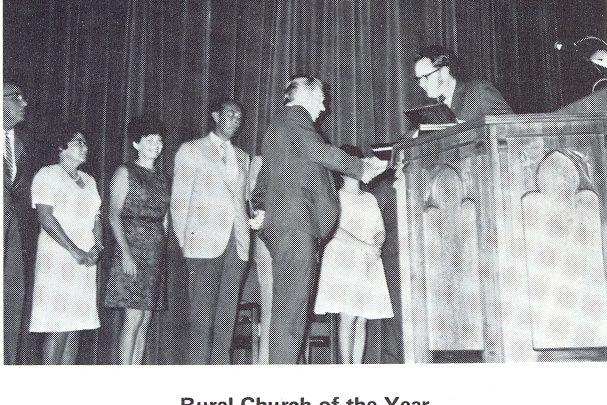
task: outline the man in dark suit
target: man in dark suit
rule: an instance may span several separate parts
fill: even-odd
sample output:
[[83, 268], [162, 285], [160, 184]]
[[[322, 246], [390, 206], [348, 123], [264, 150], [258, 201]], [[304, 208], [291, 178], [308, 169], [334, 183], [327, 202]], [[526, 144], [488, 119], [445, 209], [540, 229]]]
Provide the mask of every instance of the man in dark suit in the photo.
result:
[[[255, 229], [263, 220], [261, 236], [269, 249], [273, 262], [273, 297], [270, 329], [269, 362], [275, 364], [296, 364], [301, 352], [308, 315], [308, 307], [317, 264], [319, 243], [330, 235], [337, 221], [339, 208], [336, 192], [330, 170], [334, 170], [367, 182], [385, 169], [387, 162], [374, 158], [358, 159], [327, 143], [315, 128], [314, 123], [325, 109], [323, 83], [317, 78], [300, 76], [293, 79], [285, 88], [285, 107], [274, 119], [265, 132], [262, 144], [262, 167], [251, 200], [256, 216], [252, 225]], [[260, 211], [265, 210], [265, 216]]]
[[15, 126], [25, 120], [25, 108], [27, 104], [18, 86], [5, 82], [3, 86], [3, 111], [4, 141], [3, 159], [4, 167], [4, 340], [4, 364], [16, 364], [20, 337], [21, 322], [24, 299], [24, 249], [28, 247], [23, 245], [22, 238], [25, 232], [31, 232], [28, 228], [30, 205], [31, 166], [30, 159], [25, 147], [23, 133]]
[[[416, 58], [415, 67], [415, 74], [420, 86], [426, 93], [429, 98], [447, 104], [455, 114], [459, 121], [466, 121], [475, 119], [488, 115], [494, 115], [513, 114], [512, 110], [501, 94], [490, 82], [483, 80], [476, 80], [462, 81], [460, 69], [455, 53], [439, 45], [433, 45], [421, 49]], [[479, 352], [437, 351], [434, 355], [434, 362], [477, 362], [482, 358]]]
[[415, 74], [420, 86], [426, 93], [428, 97], [447, 104], [454, 112], [459, 121], [465, 121], [475, 119], [487, 115], [495, 115], [512, 114], [512, 110], [500, 93], [490, 82], [483, 80], [476, 80], [464, 81], [460, 79], [459, 68], [455, 54], [442, 46], [433, 45], [421, 49], [416, 58], [415, 67]]

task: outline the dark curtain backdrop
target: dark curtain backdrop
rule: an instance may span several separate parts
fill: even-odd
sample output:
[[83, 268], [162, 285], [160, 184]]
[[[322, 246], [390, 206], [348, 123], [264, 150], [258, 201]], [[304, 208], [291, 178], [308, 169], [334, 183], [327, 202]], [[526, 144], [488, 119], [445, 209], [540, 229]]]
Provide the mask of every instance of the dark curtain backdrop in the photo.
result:
[[[514, 0], [412, 0], [390, 1], [356, 0], [158, 0], [4, 0], [4, 76], [22, 85], [29, 103], [27, 123], [38, 147], [35, 153], [39, 166], [57, 158], [46, 147], [55, 121], [77, 116], [87, 128], [92, 142], [89, 162], [85, 168], [97, 178], [102, 196], [107, 203], [109, 177], [118, 165], [131, 157], [132, 151], [126, 139], [126, 125], [132, 116], [151, 112], [165, 121], [168, 131], [165, 145], [164, 169], [170, 176], [173, 157], [180, 143], [206, 132], [209, 101], [223, 97], [234, 98], [244, 106], [246, 118], [237, 143], [252, 155], [257, 151], [264, 128], [282, 101], [282, 88], [290, 75], [302, 73], [318, 76], [330, 85], [329, 110], [321, 126], [328, 140], [336, 144], [353, 143], [366, 148], [369, 144], [398, 140], [409, 127], [401, 111], [426, 102], [413, 77], [412, 60], [420, 44], [441, 43], [457, 50], [470, 76], [493, 80], [517, 113], [550, 111], [589, 92], [593, 71], [576, 58], [555, 53], [551, 47], [556, 39], [575, 40], [586, 34], [607, 37], [604, 1]], [[179, 363], [183, 355], [184, 299], [184, 273], [181, 258], [171, 238], [168, 270], [170, 310], [154, 319], [150, 336], [148, 362]], [[119, 314], [102, 309], [102, 330], [85, 335], [81, 363], [110, 363], [120, 321]], [[37, 361], [38, 336], [28, 336], [24, 356], [31, 362]], [[103, 288], [109, 263], [108, 254], [101, 265], [100, 292]], [[112, 248], [112, 237], [106, 226], [108, 253]]]

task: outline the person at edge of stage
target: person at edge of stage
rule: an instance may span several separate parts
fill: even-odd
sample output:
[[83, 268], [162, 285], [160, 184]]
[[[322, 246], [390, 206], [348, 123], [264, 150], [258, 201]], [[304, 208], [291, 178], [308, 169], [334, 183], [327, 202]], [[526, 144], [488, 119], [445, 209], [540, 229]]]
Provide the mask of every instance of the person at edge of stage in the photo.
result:
[[[445, 103], [456, 115], [458, 122], [462, 122], [478, 118], [487, 115], [496, 115], [513, 114], [512, 110], [502, 95], [490, 81], [477, 79], [463, 80], [463, 72], [457, 56], [454, 52], [440, 45], [431, 45], [421, 48], [415, 58], [414, 70], [416, 80], [432, 103]], [[418, 131], [410, 133], [409, 137], [417, 137]]]
[[4, 364], [10, 365], [17, 364], [22, 360], [18, 356], [21, 338], [21, 326], [24, 304], [26, 276], [25, 272], [28, 262], [28, 252], [34, 248], [35, 243], [28, 238], [28, 233], [32, 232], [31, 220], [32, 214], [30, 199], [30, 190], [32, 175], [32, 166], [30, 150], [28, 146], [29, 138], [21, 125], [25, 120], [27, 103], [20, 87], [11, 82], [3, 82], [3, 118], [4, 136], [3, 163], [4, 175], [3, 179], [4, 223], [3, 299], [4, 307]]

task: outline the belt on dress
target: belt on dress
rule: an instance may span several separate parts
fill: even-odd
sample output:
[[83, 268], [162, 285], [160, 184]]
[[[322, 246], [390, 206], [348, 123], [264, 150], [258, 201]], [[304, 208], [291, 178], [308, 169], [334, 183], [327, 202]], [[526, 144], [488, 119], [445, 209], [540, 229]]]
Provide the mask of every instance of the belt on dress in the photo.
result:
[[164, 219], [164, 218], [140, 216], [121, 216], [121, 219], [130, 221], [134, 221], [152, 223], [163, 223]]

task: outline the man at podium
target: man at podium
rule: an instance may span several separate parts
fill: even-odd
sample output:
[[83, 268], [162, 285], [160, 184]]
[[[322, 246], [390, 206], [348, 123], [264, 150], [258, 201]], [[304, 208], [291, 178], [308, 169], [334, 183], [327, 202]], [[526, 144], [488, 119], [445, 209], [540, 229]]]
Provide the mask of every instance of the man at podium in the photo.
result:
[[501, 94], [490, 82], [483, 80], [477, 80], [463, 81], [459, 76], [458, 66], [456, 56], [453, 52], [439, 45], [431, 45], [420, 50], [415, 60], [415, 75], [419, 85], [427, 94], [429, 98], [436, 99], [438, 103], [446, 103], [455, 114], [458, 120], [465, 121], [488, 115], [494, 115], [513, 114], [512, 110]]

